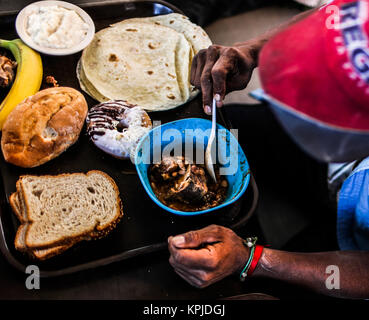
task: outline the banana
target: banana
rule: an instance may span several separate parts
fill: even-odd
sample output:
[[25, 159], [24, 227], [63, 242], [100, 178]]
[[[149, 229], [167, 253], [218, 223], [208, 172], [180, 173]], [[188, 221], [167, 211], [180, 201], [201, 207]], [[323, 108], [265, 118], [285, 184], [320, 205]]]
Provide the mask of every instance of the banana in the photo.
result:
[[27, 97], [33, 95], [40, 90], [43, 74], [42, 60], [39, 54], [25, 44], [19, 39], [12, 40], [12, 41], [0, 39], [0, 47], [10, 50], [17, 62], [17, 70], [15, 79], [9, 92], [0, 105], [0, 131], [7, 117], [14, 108]]

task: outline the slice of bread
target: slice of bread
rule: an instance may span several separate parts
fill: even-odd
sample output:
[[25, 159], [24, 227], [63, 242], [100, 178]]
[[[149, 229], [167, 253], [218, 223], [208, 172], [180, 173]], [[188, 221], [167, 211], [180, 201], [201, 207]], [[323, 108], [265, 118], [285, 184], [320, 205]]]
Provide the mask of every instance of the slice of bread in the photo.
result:
[[37, 250], [38, 249], [30, 250], [25, 246], [25, 238], [27, 230], [27, 225], [20, 225], [17, 232], [15, 241], [15, 245], [16, 249], [22, 252], [28, 253], [30, 256], [39, 260], [45, 260], [61, 253], [73, 246], [73, 244], [61, 246], [56, 246], [52, 248], [47, 249], [43, 249]]
[[17, 192], [13, 193], [9, 198], [10, 205], [21, 223], [16, 235], [15, 242], [16, 249], [28, 253], [39, 260], [43, 260], [65, 251], [79, 241], [100, 238], [106, 235], [116, 226], [123, 214], [122, 206], [119, 195], [119, 190], [113, 179], [103, 172], [94, 170], [87, 173], [62, 174], [55, 176], [21, 176], [17, 183]]
[[13, 211], [13, 212], [21, 223], [25, 223], [23, 213], [20, 207], [19, 198], [18, 199], [18, 194], [19, 193], [15, 192], [11, 194], [9, 198], [9, 202]]
[[25, 245], [25, 238], [27, 226], [26, 224], [21, 224], [18, 229], [16, 235], [14, 243], [16, 249], [22, 252], [27, 252], [27, 249]]
[[25, 244], [25, 237], [27, 229], [28, 224], [25, 220], [25, 215], [22, 211], [20, 206], [20, 202], [18, 192], [14, 192], [9, 198], [9, 201], [14, 213], [22, 224], [19, 227], [17, 231], [14, 243], [17, 250], [28, 253], [30, 256], [35, 258], [39, 260], [45, 260], [63, 252], [73, 246], [71, 245], [58, 246], [51, 248], [47, 249], [35, 250], [28, 250]]
[[118, 188], [112, 178], [103, 172], [94, 170], [87, 173], [62, 174], [57, 176], [21, 176], [20, 181], [20, 187], [22, 191], [28, 224], [25, 240], [26, 247], [30, 249], [43, 249], [53, 247], [57, 245], [66, 245], [91, 238], [102, 237], [112, 230], [119, 221], [123, 213]]

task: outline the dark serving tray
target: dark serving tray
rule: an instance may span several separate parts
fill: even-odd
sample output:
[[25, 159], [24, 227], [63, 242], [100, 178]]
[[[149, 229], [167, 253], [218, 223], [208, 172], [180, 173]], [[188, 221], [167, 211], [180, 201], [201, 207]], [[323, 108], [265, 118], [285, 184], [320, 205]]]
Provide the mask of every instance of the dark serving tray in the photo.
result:
[[[257, 201], [257, 188], [253, 178], [244, 196], [234, 204], [206, 215], [187, 217], [176, 216], [163, 210], [152, 201], [146, 193], [139, 179], [134, 166], [130, 161], [117, 160], [97, 149], [89, 140], [84, 127], [78, 142], [57, 158], [39, 167], [31, 169], [23, 169], [6, 163], [1, 153], [0, 163], [0, 248], [10, 264], [22, 272], [29, 264], [38, 264], [42, 277], [52, 277], [96, 267], [167, 248], [167, 237], [215, 223], [233, 228], [237, 228], [245, 223], [253, 212]], [[19, 223], [12, 212], [8, 201], [10, 194], [16, 190], [15, 185], [20, 175], [27, 174], [41, 175], [46, 174], [57, 174], [69, 172], [86, 172], [95, 169], [104, 171], [116, 181], [120, 191], [125, 216], [112, 233], [105, 238], [97, 241], [81, 242], [62, 254], [43, 262], [35, 261], [14, 249], [14, 239]], [[141, 1], [139, 2], [112, 2], [81, 5], [94, 19], [97, 31], [113, 23], [127, 18], [149, 16], [182, 11], [163, 1]], [[42, 56], [44, 76], [53, 75], [61, 86], [69, 86], [81, 91], [76, 75], [76, 66], [81, 53], [64, 57]], [[173, 110], [150, 113], [152, 120], [159, 120], [164, 123], [178, 119], [193, 117], [205, 118], [201, 105], [201, 96]], [[14, 25], [16, 14], [11, 13], [0, 16], [0, 38], [5, 39], [17, 38]], [[85, 94], [89, 107], [98, 103]], [[224, 119], [223, 114], [219, 113], [222, 124], [229, 128], [228, 122]]]

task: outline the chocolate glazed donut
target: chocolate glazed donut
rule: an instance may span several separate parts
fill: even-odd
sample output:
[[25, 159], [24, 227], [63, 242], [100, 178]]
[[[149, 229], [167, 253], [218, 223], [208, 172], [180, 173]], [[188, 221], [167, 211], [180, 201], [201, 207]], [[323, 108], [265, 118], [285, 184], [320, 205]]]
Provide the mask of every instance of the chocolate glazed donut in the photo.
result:
[[152, 126], [151, 121], [147, 113], [141, 107], [130, 104], [122, 100], [114, 100], [102, 103], [91, 108], [86, 119], [87, 125], [87, 132], [94, 144], [103, 151], [119, 159], [131, 159], [140, 138], [150, 130]]

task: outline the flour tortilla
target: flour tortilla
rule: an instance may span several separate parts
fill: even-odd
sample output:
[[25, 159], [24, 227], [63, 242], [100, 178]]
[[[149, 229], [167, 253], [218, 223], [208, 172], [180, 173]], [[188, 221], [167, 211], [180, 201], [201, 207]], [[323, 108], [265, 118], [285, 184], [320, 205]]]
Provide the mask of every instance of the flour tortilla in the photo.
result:
[[[139, 21], [148, 23], [152, 23], [162, 25], [171, 28], [184, 35], [186, 39], [191, 45], [193, 49], [194, 54], [197, 54], [200, 50], [208, 48], [212, 44], [211, 40], [204, 30], [199, 26], [191, 22], [188, 17], [177, 13], [170, 13], [172, 14], [154, 16], [145, 18], [134, 18], [129, 21]], [[114, 24], [119, 26], [119, 24], [125, 22], [124, 21]]]
[[77, 64], [76, 72], [77, 74], [77, 78], [78, 78], [81, 89], [91, 96], [91, 97], [100, 102], [104, 102], [109, 101], [109, 99], [101, 94], [101, 93], [97, 91], [97, 90], [86, 77], [82, 67], [81, 60], [79, 60]]
[[[193, 56], [197, 54], [200, 50], [205, 49], [212, 45], [212, 41], [204, 30], [199, 26], [191, 22], [188, 17], [181, 14], [175, 13], [170, 13], [172, 14], [154, 16], [145, 18], [133, 18], [128, 20], [133, 21], [139, 21], [143, 23], [151, 23], [168, 27], [184, 35], [186, 39], [190, 44], [192, 49], [189, 63], [188, 68], [190, 74], [191, 65]], [[189, 101], [200, 92], [188, 82], [190, 92], [188, 98]], [[116, 26], [124, 22], [124, 21], [113, 24]]]
[[211, 43], [210, 39], [202, 29], [189, 21], [187, 17], [177, 14], [168, 14], [168, 15], [145, 18], [136, 18], [124, 20], [98, 32], [91, 43], [84, 51], [79, 65], [77, 69], [77, 75], [82, 89], [95, 99], [101, 102], [117, 99], [125, 100], [129, 103], [139, 105], [147, 111], [160, 111], [174, 108], [192, 99], [198, 92], [189, 82], [191, 65], [193, 56], [200, 50], [208, 47]]
[[86, 77], [101, 94], [111, 100], [122, 99], [130, 103], [139, 105], [148, 110], [168, 109], [186, 101], [182, 96], [178, 78], [183, 79], [184, 76], [179, 69], [177, 71], [176, 61], [189, 61], [190, 47], [182, 35], [167, 27], [136, 22], [127, 21], [117, 26], [112, 26], [97, 33], [89, 46], [84, 50], [81, 61], [83, 70]]

